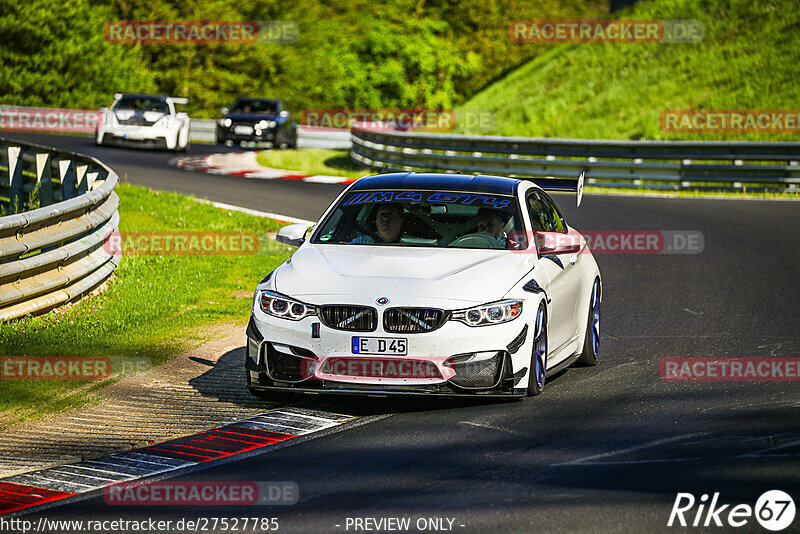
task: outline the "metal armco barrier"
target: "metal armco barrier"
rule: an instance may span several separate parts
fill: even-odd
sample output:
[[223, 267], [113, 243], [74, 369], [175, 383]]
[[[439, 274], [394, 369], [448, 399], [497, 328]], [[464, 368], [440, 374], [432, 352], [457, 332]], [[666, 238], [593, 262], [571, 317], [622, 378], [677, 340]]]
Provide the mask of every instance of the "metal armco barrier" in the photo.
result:
[[0, 207], [6, 212], [13, 212], [37, 197], [40, 208], [0, 217], [0, 322], [42, 312], [71, 301], [95, 289], [110, 276], [118, 265], [118, 258], [109, 253], [104, 246], [104, 237], [117, 229], [119, 200], [114, 191], [119, 179], [114, 171], [94, 158], [41, 146], [0, 138]]
[[374, 168], [429, 169], [534, 177], [574, 178], [585, 170], [587, 184], [599, 186], [640, 186], [643, 181], [660, 182], [654, 186], [673, 188], [692, 187], [692, 183], [707, 182], [737, 188], [745, 184], [772, 185], [776, 183], [794, 190], [800, 182], [800, 142], [623, 141], [477, 136], [430, 133], [382, 132], [360, 128], [352, 128], [351, 159]]

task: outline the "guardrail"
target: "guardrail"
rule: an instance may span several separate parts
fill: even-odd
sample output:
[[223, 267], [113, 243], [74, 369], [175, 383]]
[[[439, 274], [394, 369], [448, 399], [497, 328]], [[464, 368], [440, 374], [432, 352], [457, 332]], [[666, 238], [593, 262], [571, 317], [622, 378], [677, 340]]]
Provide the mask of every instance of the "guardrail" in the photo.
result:
[[[351, 146], [350, 134], [349, 130], [340, 130], [325, 128], [319, 128], [303, 126], [298, 126], [298, 148], [307, 148], [348, 149], [352, 147]], [[212, 143], [216, 142], [216, 127], [217, 121], [208, 119], [190, 119], [190, 139], [193, 141], [199, 141]]]
[[114, 171], [94, 158], [41, 146], [0, 138], [0, 205], [7, 211], [37, 202], [41, 207], [20, 213], [0, 217], [0, 321], [43, 312], [73, 300], [93, 290], [108, 278], [118, 266], [118, 258], [109, 253], [104, 246], [104, 237], [117, 229], [119, 200], [114, 191], [119, 179]]
[[[529, 177], [574, 178], [585, 172], [587, 184], [599, 186], [638, 186], [676, 189], [685, 188], [718, 188], [724, 184], [737, 189], [752, 184], [760, 186], [777, 184], [795, 190], [800, 182], [800, 142], [618, 141], [461, 135], [433, 133], [385, 132], [354, 127], [352, 131], [351, 159], [374, 168], [424, 169], [484, 173]], [[711, 182], [711, 186], [696, 185]]]

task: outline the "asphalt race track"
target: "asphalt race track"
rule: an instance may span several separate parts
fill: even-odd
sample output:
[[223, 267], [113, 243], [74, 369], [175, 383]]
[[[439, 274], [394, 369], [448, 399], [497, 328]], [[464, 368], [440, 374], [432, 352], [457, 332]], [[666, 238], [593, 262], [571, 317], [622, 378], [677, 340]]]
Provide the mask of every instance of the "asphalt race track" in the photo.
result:
[[[413, 526], [418, 518], [452, 518], [455, 532], [649, 532], [689, 530], [666, 526], [677, 492], [720, 494], [720, 503], [753, 505], [763, 492], [778, 488], [796, 497], [800, 492], [800, 382], [671, 382], [659, 378], [659, 362], [666, 357], [797, 357], [800, 353], [800, 203], [791, 201], [675, 199], [588, 195], [578, 210], [572, 196], [556, 196], [568, 222], [581, 230], [697, 230], [705, 236], [703, 253], [663, 255], [632, 254], [596, 256], [604, 279], [601, 361], [595, 368], [574, 368], [549, 379], [542, 396], [518, 402], [466, 402], [312, 397], [297, 401], [306, 406], [355, 411], [368, 417], [338, 432], [179, 477], [187, 480], [296, 481], [301, 501], [294, 506], [231, 507], [116, 507], [105, 505], [102, 496], [30, 514], [28, 518], [81, 519], [277, 516], [281, 532], [346, 532], [347, 518], [411, 517]], [[276, 180], [254, 180], [181, 171], [166, 165], [176, 155], [94, 146], [88, 137], [4, 134], [13, 137], [94, 155], [114, 168], [125, 182], [195, 195], [230, 204], [314, 220], [343, 186]], [[218, 147], [193, 145], [191, 155], [214, 152]], [[743, 531], [764, 531], [752, 517]], [[223, 357], [242, 359], [242, 348]], [[697, 506], [686, 516], [693, 520]]]

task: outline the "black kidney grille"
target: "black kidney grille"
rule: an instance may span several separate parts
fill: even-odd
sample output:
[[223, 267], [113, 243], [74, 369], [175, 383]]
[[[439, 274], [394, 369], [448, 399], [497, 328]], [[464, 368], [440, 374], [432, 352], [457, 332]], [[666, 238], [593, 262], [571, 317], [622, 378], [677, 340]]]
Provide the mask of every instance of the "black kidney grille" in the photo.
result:
[[388, 332], [407, 333], [416, 333], [427, 332], [435, 330], [444, 324], [447, 318], [447, 313], [441, 309], [423, 308], [390, 308], [385, 311], [383, 317], [384, 330]]
[[320, 308], [322, 312], [321, 317], [324, 324], [332, 329], [355, 331], [374, 331], [377, 327], [377, 312], [374, 308], [362, 306], [342, 305], [325, 305]]

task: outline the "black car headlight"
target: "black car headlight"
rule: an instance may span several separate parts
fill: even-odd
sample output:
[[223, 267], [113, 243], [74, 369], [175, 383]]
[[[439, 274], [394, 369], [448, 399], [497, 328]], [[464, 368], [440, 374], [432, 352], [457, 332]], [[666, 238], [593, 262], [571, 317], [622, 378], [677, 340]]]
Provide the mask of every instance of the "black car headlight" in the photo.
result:
[[232, 122], [233, 121], [229, 118], [224, 118], [219, 120], [218, 124], [223, 127], [227, 128], [231, 126]]
[[293, 299], [272, 291], [262, 290], [260, 293], [259, 303], [261, 310], [269, 315], [276, 317], [297, 321], [309, 316], [316, 316], [316, 307]]
[[521, 314], [523, 305], [522, 301], [518, 300], [505, 300], [461, 310], [457, 310], [452, 313], [451, 319], [461, 322], [470, 326], [484, 326], [505, 323], [513, 320]]

